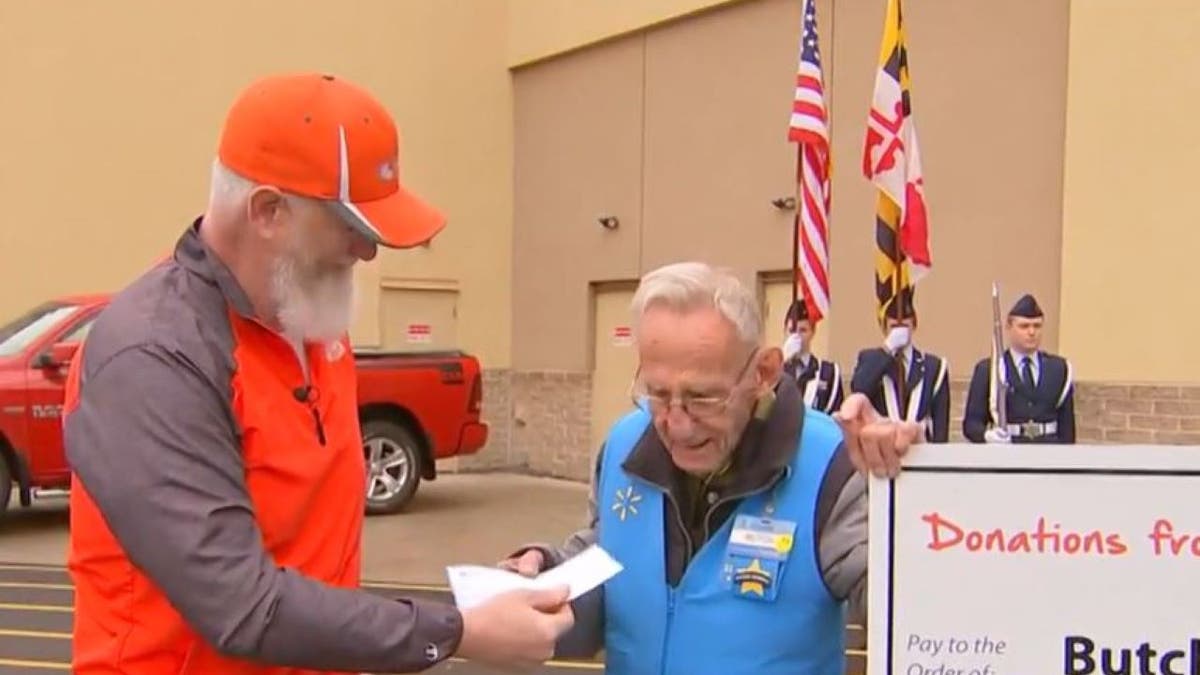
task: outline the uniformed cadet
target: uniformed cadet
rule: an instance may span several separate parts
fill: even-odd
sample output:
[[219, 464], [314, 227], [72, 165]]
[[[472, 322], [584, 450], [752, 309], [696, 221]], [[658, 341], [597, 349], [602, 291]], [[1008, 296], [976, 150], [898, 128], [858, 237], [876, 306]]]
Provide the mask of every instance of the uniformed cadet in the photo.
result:
[[1070, 444], [1075, 442], [1075, 421], [1071, 364], [1063, 357], [1040, 350], [1044, 314], [1033, 295], [1025, 294], [1013, 305], [1006, 319], [1006, 330], [1009, 346], [1003, 354], [1003, 377], [1007, 428], [996, 427], [996, 406], [990, 357], [976, 363], [971, 381], [963, 421], [963, 432], [968, 439], [977, 443], [1055, 443]]
[[624, 567], [617, 575], [572, 603], [576, 625], [559, 644], [559, 656], [585, 656], [604, 649], [607, 674], [618, 675], [649, 673], [753, 673], [757, 675], [827, 675], [845, 672], [845, 621], [861, 621], [867, 577], [867, 501], [864, 471], [895, 476], [900, 457], [919, 436], [919, 426], [880, 418], [863, 395], [849, 396], [835, 418], [805, 406], [793, 379], [782, 374], [782, 350], [765, 344], [757, 297], [734, 276], [699, 263], [679, 263], [653, 271], [643, 279], [633, 301], [633, 317], [639, 362], [633, 380], [634, 406], [612, 428], [598, 454], [585, 527], [560, 546], [545, 544], [519, 549], [502, 565], [530, 576], [561, 563], [597, 543]]
[[950, 410], [949, 374], [946, 360], [933, 353], [917, 349], [912, 341], [917, 325], [917, 315], [913, 301], [912, 287], [908, 287], [889, 304], [882, 327], [886, 336], [883, 346], [860, 351], [852, 377], [851, 391], [866, 394], [879, 413], [894, 419], [903, 419], [924, 425], [927, 442], [943, 443], [948, 441]]
[[807, 304], [802, 298], [793, 302], [785, 318], [785, 329], [788, 335], [783, 347], [784, 372], [794, 378], [807, 406], [829, 413], [838, 410], [844, 401], [842, 374], [836, 362], [820, 359], [811, 353], [812, 341], [817, 329], [808, 312]]

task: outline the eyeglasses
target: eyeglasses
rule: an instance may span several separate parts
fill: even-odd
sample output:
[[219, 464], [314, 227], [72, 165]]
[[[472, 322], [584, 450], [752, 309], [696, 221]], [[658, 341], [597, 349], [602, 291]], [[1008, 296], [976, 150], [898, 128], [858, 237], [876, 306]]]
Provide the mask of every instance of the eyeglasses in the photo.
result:
[[640, 364], [631, 384], [629, 393], [634, 405], [645, 412], [652, 414], [668, 411], [677, 400], [683, 412], [696, 419], [715, 416], [725, 411], [738, 389], [759, 350], [754, 349], [741, 368], [729, 393], [724, 396], [697, 396], [685, 395], [677, 398], [672, 394], [650, 393], [644, 382], [640, 381]]

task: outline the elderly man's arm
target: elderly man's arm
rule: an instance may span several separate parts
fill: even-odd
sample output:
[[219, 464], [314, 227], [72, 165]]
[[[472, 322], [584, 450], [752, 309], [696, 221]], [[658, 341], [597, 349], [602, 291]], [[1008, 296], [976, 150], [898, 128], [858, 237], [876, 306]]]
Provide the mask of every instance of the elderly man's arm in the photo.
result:
[[818, 507], [819, 560], [826, 585], [834, 597], [848, 602], [848, 622], [866, 626], [866, 604], [868, 540], [868, 508], [866, 479], [863, 474], [854, 469], [844, 446], [839, 448], [821, 486]]
[[[574, 627], [560, 638], [556, 650], [556, 656], [562, 658], [580, 658], [594, 656], [604, 645], [604, 587], [600, 586], [574, 600], [571, 604], [575, 619]], [[601, 446], [595, 461], [583, 527], [569, 535], [561, 545], [546, 543], [534, 543], [521, 547], [511, 554], [509, 561], [513, 561], [531, 550], [540, 551], [542, 558], [541, 570], [546, 570], [561, 564], [597, 542], [598, 513], [597, 508], [597, 489], [604, 448]]]
[[218, 387], [188, 357], [169, 347], [149, 344], [127, 347], [112, 356], [85, 351], [80, 400], [66, 415], [64, 434], [67, 456], [75, 475], [136, 567], [159, 587], [190, 627], [218, 653], [257, 662], [319, 670], [393, 672], [426, 668], [456, 651], [462, 638], [463, 618], [453, 606], [417, 600], [388, 600], [357, 589], [336, 588], [277, 564], [265, 548], [245, 482], [245, 467], [228, 405]]

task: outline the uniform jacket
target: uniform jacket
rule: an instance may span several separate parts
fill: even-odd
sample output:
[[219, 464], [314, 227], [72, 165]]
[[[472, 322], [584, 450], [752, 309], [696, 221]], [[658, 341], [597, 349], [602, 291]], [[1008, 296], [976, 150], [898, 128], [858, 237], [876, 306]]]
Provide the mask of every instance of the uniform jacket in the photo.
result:
[[[1056, 432], [1034, 438], [1013, 436], [1014, 443], [1075, 443], [1074, 391], [1071, 364], [1063, 357], [1042, 351], [1038, 352], [1040, 366], [1034, 387], [1028, 387], [1009, 350], [1004, 353], [1006, 413], [1008, 425], [1018, 425], [1024, 422], [1056, 423]], [[985, 358], [976, 363], [970, 383], [963, 421], [963, 435], [972, 442], [983, 443], [985, 432], [996, 424], [993, 413], [994, 402], [991, 393], [991, 358]]]
[[805, 404], [822, 412], [831, 413], [839, 409], [844, 399], [843, 380], [839, 366], [833, 361], [822, 360], [812, 355], [802, 367], [797, 357], [784, 363], [784, 371], [795, 379]]
[[851, 391], [866, 395], [880, 414], [893, 418], [925, 423], [926, 441], [942, 443], [948, 442], [950, 410], [949, 369], [946, 360], [932, 353], [913, 349], [912, 367], [908, 370], [902, 397], [896, 384], [899, 377], [899, 366], [895, 358], [882, 348], [871, 348], [859, 352], [851, 383]]

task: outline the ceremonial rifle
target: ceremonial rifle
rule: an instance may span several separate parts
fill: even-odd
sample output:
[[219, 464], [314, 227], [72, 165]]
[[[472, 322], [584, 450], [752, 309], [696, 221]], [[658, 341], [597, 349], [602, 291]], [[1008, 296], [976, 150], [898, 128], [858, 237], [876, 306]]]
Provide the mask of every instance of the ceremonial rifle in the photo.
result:
[[1003, 370], [1002, 359], [1004, 351], [1000, 312], [998, 285], [993, 281], [992, 291], [993, 336], [992, 359], [992, 375], [991, 382], [993, 399], [995, 406], [993, 413], [998, 428], [1007, 429], [1007, 414], [1006, 398], [1007, 388], [1002, 376]]

